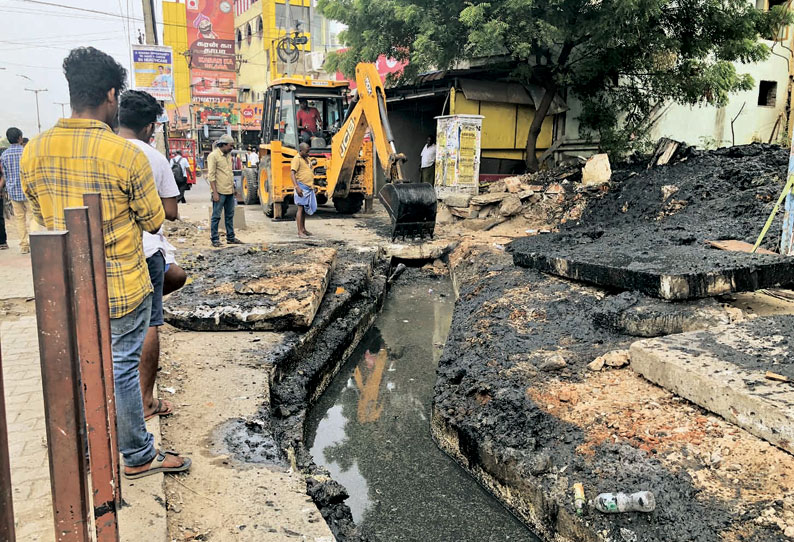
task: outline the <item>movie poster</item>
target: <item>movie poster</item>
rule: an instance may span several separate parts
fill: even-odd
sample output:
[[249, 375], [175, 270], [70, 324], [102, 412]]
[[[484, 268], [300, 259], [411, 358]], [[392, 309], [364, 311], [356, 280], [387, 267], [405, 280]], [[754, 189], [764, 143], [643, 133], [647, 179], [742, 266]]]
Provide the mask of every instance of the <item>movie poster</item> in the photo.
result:
[[159, 100], [169, 102], [173, 101], [174, 89], [174, 82], [172, 60], [172, 47], [132, 44], [133, 64], [133, 89], [147, 92]]
[[204, 102], [222, 102], [236, 101], [237, 94], [235, 69], [234, 17], [232, 0], [186, 0], [186, 20], [190, 59], [191, 82], [193, 101]]

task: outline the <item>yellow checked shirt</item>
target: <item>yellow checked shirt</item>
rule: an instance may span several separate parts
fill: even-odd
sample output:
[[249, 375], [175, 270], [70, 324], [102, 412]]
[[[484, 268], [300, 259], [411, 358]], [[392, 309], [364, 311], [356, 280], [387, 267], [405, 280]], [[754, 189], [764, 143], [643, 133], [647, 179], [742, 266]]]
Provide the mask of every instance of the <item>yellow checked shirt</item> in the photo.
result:
[[82, 195], [86, 193], [100, 193], [102, 201], [103, 227], [111, 318], [119, 318], [133, 311], [152, 290], [142, 245], [142, 231], [157, 232], [164, 220], [164, 210], [156, 189], [151, 168], [147, 157], [138, 147], [113, 133], [107, 125], [99, 121], [87, 119], [61, 119], [53, 128], [32, 139], [25, 148], [20, 163], [22, 187], [31, 204], [32, 213], [39, 224], [51, 230], [65, 230], [64, 208], [83, 205]]

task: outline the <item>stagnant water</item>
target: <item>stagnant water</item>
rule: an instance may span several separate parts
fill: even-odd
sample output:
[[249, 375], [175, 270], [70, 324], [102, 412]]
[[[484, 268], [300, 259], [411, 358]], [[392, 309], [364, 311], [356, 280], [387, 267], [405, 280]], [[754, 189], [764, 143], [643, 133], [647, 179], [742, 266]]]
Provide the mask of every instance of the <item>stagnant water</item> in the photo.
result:
[[449, 281], [413, 278], [419, 273], [408, 273], [393, 286], [382, 312], [353, 355], [309, 414], [306, 436], [316, 463], [324, 465], [335, 479], [346, 487], [350, 494], [347, 504], [351, 507], [354, 520], [376, 539], [385, 542], [408, 541], [538, 541], [533, 535], [474, 480], [437, 447], [430, 436], [430, 411], [437, 363], [450, 326], [454, 298]]

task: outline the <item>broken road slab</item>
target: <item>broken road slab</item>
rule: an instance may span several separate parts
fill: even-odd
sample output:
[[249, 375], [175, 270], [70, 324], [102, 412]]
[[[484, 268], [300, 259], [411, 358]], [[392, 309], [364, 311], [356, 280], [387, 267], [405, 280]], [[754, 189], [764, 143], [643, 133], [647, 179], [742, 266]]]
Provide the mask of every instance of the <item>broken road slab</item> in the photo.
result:
[[263, 330], [281, 331], [306, 328], [311, 324], [323, 298], [335, 265], [337, 251], [333, 248], [308, 246], [297, 248], [293, 245], [263, 245], [220, 250], [196, 255], [194, 260], [185, 264], [190, 269], [192, 282], [168, 298], [164, 308], [165, 321], [182, 329], [202, 331]]
[[519, 239], [510, 244], [515, 264], [570, 279], [601, 286], [642, 292], [648, 295], [669, 300], [681, 300], [708, 297], [734, 292], [751, 291], [788, 284], [794, 277], [794, 260], [777, 255], [719, 251], [700, 244], [657, 245], [642, 243], [594, 232], [595, 240], [583, 241], [581, 236], [574, 238], [564, 233], [540, 238], [536, 236]]
[[385, 257], [392, 257], [407, 260], [432, 260], [440, 258], [454, 249], [457, 245], [459, 241], [452, 241], [448, 239], [435, 239], [427, 242], [417, 243], [389, 243], [382, 246]]
[[794, 353], [789, 345], [794, 331], [794, 315], [781, 315], [765, 318], [758, 318], [738, 324], [716, 327], [706, 331], [700, 331], [635, 342], [630, 348], [632, 368], [647, 379], [745, 429], [790, 453], [794, 453], [794, 387], [788, 383], [772, 381], [765, 378], [766, 371], [770, 371], [794, 379]]

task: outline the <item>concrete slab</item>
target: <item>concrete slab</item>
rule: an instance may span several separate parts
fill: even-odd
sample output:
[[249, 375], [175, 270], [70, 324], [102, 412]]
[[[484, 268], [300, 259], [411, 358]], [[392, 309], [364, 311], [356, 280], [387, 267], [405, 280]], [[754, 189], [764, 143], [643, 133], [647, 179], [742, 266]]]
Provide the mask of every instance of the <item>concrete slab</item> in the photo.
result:
[[672, 302], [645, 296], [636, 292], [623, 292], [617, 295], [608, 297], [592, 311], [593, 322], [598, 326], [637, 337], [654, 337], [705, 329], [716, 325], [733, 323], [742, 317], [739, 309], [725, 307], [714, 299], [704, 299]]
[[737, 324], [716, 327], [707, 331], [700, 331], [635, 342], [630, 348], [632, 368], [647, 379], [713, 412], [790, 453], [794, 453], [794, 385], [768, 380], [764, 377], [766, 371], [772, 371], [794, 379], [794, 354], [790, 347], [790, 338], [794, 333], [794, 315], [782, 315], [765, 318], [758, 318]]
[[306, 328], [311, 324], [327, 288], [335, 264], [337, 251], [333, 248], [304, 246], [297, 248], [292, 245], [258, 245], [224, 249], [196, 255], [192, 261], [185, 261], [185, 267], [190, 270], [190, 283], [168, 298], [164, 312], [166, 321], [178, 328], [201, 331], [259, 330], [285, 330]]
[[698, 244], [673, 244], [665, 245], [632, 243], [609, 236], [599, 237], [597, 232], [593, 232], [594, 239], [577, 235], [559, 234], [542, 238], [534, 237], [515, 240], [510, 246], [515, 264], [571, 279], [590, 283], [600, 286], [639, 291], [652, 296], [670, 300], [701, 298], [734, 292], [751, 291], [790, 283], [794, 275], [794, 259], [776, 255], [721, 251]]

